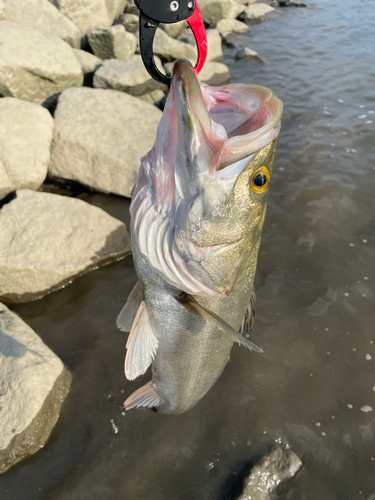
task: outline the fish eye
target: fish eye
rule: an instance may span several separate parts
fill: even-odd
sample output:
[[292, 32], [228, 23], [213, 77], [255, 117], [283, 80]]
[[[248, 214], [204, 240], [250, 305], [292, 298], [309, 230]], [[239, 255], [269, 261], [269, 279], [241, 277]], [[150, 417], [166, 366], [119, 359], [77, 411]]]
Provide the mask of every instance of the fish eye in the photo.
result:
[[259, 168], [253, 173], [253, 174], [251, 178], [250, 185], [251, 189], [256, 193], [261, 194], [265, 192], [268, 188], [270, 184], [270, 174], [267, 168], [263, 166]]

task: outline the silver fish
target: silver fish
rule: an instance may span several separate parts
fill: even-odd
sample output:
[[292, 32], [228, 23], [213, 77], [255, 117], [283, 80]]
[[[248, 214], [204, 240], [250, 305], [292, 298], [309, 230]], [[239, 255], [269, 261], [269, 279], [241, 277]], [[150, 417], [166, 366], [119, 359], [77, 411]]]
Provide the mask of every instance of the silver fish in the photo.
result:
[[130, 381], [144, 373], [152, 363], [152, 380], [132, 394], [124, 403], [125, 408], [152, 407], [163, 413], [183, 413], [195, 405], [215, 383], [225, 367], [234, 341], [260, 353], [259, 348], [242, 335], [249, 328], [254, 312], [254, 298], [253, 284], [269, 186], [282, 113], [282, 102], [267, 88], [251, 85], [229, 85], [222, 87], [201, 87], [188, 61], [180, 60], [175, 64], [170, 92], [152, 150], [142, 160], [130, 207], [133, 256], [139, 281], [117, 319], [117, 327], [130, 333], [126, 347], [125, 374]]

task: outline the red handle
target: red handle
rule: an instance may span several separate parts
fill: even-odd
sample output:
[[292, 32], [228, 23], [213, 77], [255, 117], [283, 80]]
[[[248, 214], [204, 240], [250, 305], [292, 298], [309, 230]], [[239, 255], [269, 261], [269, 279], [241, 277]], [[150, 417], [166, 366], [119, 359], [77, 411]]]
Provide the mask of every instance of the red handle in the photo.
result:
[[207, 56], [207, 37], [205, 28], [202, 16], [197, 1], [196, 6], [194, 13], [186, 20], [190, 26], [190, 27], [193, 32], [196, 41], [198, 52], [198, 58], [196, 64], [193, 71], [197, 74], [201, 71], [205, 63]]

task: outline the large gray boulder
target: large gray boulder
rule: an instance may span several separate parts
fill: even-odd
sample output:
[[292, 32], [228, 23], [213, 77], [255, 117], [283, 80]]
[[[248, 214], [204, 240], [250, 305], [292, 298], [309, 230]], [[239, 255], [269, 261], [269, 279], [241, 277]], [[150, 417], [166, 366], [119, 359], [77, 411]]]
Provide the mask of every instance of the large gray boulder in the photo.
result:
[[92, 73], [104, 62], [100, 58], [86, 51], [78, 49], [73, 49], [74, 54], [81, 66], [84, 74]]
[[126, 0], [51, 0], [54, 5], [68, 18], [75, 24], [80, 31], [81, 35], [85, 34], [87, 30], [97, 27], [106, 27], [112, 25], [113, 21], [123, 12], [126, 5]]
[[194, 63], [196, 59], [196, 55], [197, 53], [196, 48], [189, 44], [172, 38], [168, 36], [166, 32], [160, 29], [158, 29], [155, 34], [154, 40], [153, 47], [154, 54], [160, 57], [163, 62], [168, 62], [173, 61], [180, 58], [186, 58]]
[[207, 62], [198, 76], [198, 80], [203, 84], [213, 86], [217, 86], [222, 85], [226, 83], [230, 80], [231, 76], [229, 69], [225, 64], [218, 62], [209, 61], [211, 62]]
[[2, 0], [4, 7], [4, 20], [10, 21], [25, 26], [36, 29], [48, 37], [55, 36], [64, 40], [69, 43], [72, 47], [79, 47], [81, 36], [77, 27], [57, 9], [54, 5], [47, 0]]
[[42, 295], [68, 282], [73, 277], [106, 261], [117, 258], [130, 250], [130, 241], [125, 225], [99, 208], [89, 205], [79, 199], [52, 194], [27, 190], [17, 190], [15, 199], [4, 205], [0, 211], [0, 299], [9, 303], [23, 302]]
[[53, 94], [60, 92], [67, 87], [80, 86], [83, 82], [82, 70], [71, 48], [66, 42], [54, 37], [46, 37], [39, 31], [7, 21], [0, 21], [0, 95], [14, 97], [33, 102], [40, 103]]
[[43, 447], [51, 432], [58, 418], [62, 404], [70, 388], [71, 376], [59, 358], [46, 346], [38, 335], [15, 314], [0, 302], [0, 378], [2, 386], [0, 393], [1, 422], [0, 443], [0, 473], [4, 472], [19, 461]]
[[1, 98], [0, 103], [0, 200], [13, 191], [21, 188], [38, 189], [46, 178], [50, 156], [50, 149], [53, 132], [53, 119], [47, 109], [35, 104], [12, 98]]
[[[129, 61], [120, 61], [115, 59], [111, 59], [104, 61], [101, 67], [94, 73], [94, 87], [112, 89], [126, 92], [135, 96], [140, 96], [151, 92], [157, 89], [163, 89], [165, 86], [154, 80], [149, 74], [145, 68], [141, 57], [137, 56]], [[155, 62], [161, 72], [165, 73], [159, 57], [155, 56]]]
[[242, 15], [243, 19], [246, 21], [258, 21], [271, 12], [273, 12], [275, 9], [269, 5], [262, 3], [255, 3], [248, 6]]
[[134, 33], [139, 29], [139, 16], [138, 16], [134, 14], [125, 13], [121, 15], [116, 19], [114, 24], [119, 24], [123, 25], [127, 32]]
[[247, 33], [251, 31], [250, 27], [244, 23], [235, 19], [226, 18], [220, 20], [216, 25], [216, 29], [224, 38], [228, 34], [233, 32], [238, 33]]
[[107, 28], [95, 28], [87, 32], [86, 36], [91, 48], [96, 56], [102, 59], [109, 59], [113, 58], [121, 60], [126, 60], [130, 59], [134, 56], [137, 45], [137, 40], [134, 34], [127, 32], [122, 24], [118, 24]]
[[220, 19], [225, 18], [236, 18], [238, 14], [238, 7], [237, 3], [233, 0], [201, 0], [199, 3], [200, 8], [204, 22], [208, 24], [212, 24], [217, 23]]
[[61, 94], [55, 114], [55, 127], [49, 171], [51, 176], [77, 181], [101, 192], [118, 194], [129, 197], [137, 175], [141, 157], [150, 150], [155, 139], [156, 129], [162, 114], [157, 108], [125, 93], [112, 90], [82, 88], [78, 89], [67, 89]]

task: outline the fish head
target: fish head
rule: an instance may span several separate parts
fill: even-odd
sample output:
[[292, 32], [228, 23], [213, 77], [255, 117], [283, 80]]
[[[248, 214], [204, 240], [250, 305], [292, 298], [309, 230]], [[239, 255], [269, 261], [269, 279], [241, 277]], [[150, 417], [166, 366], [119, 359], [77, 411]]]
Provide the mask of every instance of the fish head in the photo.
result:
[[250, 258], [256, 262], [266, 207], [267, 192], [270, 184], [283, 104], [271, 90], [261, 86], [236, 84], [219, 87], [201, 87], [189, 62], [181, 59], [175, 63], [170, 92], [153, 149], [142, 161], [131, 207], [133, 238], [137, 239], [141, 251], [155, 269], [167, 282], [189, 293], [201, 295], [229, 294]]

